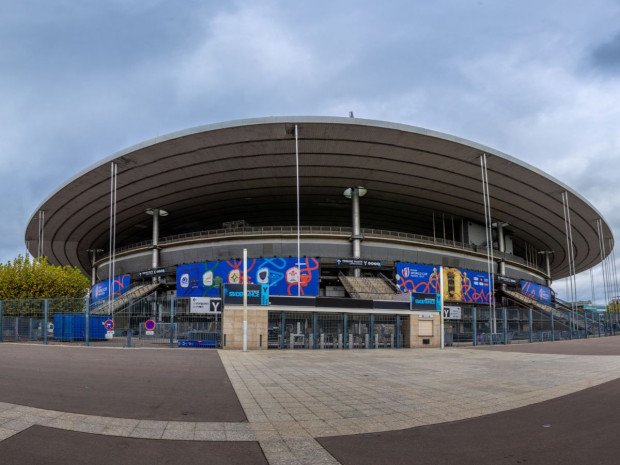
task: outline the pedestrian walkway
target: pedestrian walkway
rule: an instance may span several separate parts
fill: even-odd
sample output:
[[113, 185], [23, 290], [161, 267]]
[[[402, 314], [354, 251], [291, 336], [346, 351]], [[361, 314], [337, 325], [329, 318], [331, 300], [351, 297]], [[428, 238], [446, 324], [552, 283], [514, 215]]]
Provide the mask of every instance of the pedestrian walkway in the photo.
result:
[[[75, 347], [47, 347], [0, 343], [0, 456], [12, 463], [68, 463], [67, 458], [75, 456], [74, 462], [98, 463], [95, 458], [79, 459], [109, 449], [111, 459], [118, 452], [126, 453], [124, 463], [164, 463], [197, 460], [221, 463], [319, 464], [362, 463], [359, 453], [376, 460], [370, 463], [399, 463], [391, 454], [382, 459], [365, 451], [364, 446], [382, 451], [381, 441], [395, 433], [420, 432], [435, 425], [442, 428], [501, 415], [612, 381], [620, 375], [620, 356], [540, 354], [471, 349], [304, 351], [256, 351], [251, 352], [195, 350], [107, 349]], [[400, 450], [401, 456], [409, 450], [411, 437], [403, 436]], [[99, 398], [111, 407], [108, 412], [93, 406]], [[476, 431], [470, 428], [458, 433], [464, 442]], [[355, 443], [356, 455], [347, 455], [345, 445]], [[142, 403], [158, 411], [155, 419], [148, 408], [136, 407]], [[29, 373], [39, 365], [41, 369], [36, 376]], [[113, 410], [116, 402], [124, 407]], [[414, 463], [402, 457], [401, 463]], [[490, 463], [482, 458], [475, 463]], [[223, 418], [231, 410], [233, 417]]]

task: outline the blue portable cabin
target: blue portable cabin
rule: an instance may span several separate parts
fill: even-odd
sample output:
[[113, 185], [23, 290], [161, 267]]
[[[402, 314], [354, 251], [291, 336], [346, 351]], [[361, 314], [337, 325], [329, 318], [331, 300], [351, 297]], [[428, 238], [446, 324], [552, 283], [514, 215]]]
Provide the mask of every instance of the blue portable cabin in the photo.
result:
[[[86, 322], [85, 313], [74, 313], [70, 314], [54, 314], [54, 339], [64, 341], [85, 340]], [[105, 315], [91, 315], [89, 318], [89, 339], [92, 340], [100, 339], [101, 340], [105, 339], [106, 331], [104, 323], [109, 317]]]

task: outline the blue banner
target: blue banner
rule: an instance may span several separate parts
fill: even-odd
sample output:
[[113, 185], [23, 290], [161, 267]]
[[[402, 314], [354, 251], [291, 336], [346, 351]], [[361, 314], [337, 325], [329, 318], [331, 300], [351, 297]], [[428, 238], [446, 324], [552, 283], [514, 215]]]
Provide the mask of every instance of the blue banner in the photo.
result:
[[[107, 301], [110, 295], [110, 281], [106, 280], [96, 284], [92, 289], [91, 296], [91, 300], [92, 304], [97, 305]], [[112, 284], [113, 290], [113, 296], [117, 297], [128, 291], [130, 288], [130, 274], [125, 275], [114, 277]]]
[[521, 280], [521, 290], [523, 294], [531, 298], [533, 298], [547, 305], [551, 305], [551, 292], [550, 288], [530, 282], [525, 280]]
[[[446, 267], [443, 271], [444, 287], [444, 300], [473, 303], [489, 303], [490, 293], [489, 277], [487, 273]], [[398, 262], [396, 266], [398, 287], [404, 292], [431, 294], [439, 294], [441, 290], [440, 266], [419, 264], [403, 262]]]
[[402, 262], [396, 263], [397, 279], [397, 283], [402, 292], [414, 292], [428, 294], [436, 294], [440, 293], [440, 285], [439, 266], [426, 265]]
[[444, 268], [444, 277], [445, 281], [444, 288], [444, 299], [447, 300], [471, 303], [485, 303], [487, 304], [491, 302], [491, 287], [488, 273], [452, 268]]
[[[269, 284], [269, 295], [297, 295], [299, 282], [301, 284], [300, 295], [319, 295], [319, 262], [317, 258], [302, 258], [300, 267], [297, 263], [297, 258], [261, 258], [257, 259], [248, 259], [247, 266], [248, 284]], [[228, 261], [216, 261], [177, 266], [177, 297], [219, 296], [220, 284], [236, 284], [243, 283], [243, 260], [230, 260]]]

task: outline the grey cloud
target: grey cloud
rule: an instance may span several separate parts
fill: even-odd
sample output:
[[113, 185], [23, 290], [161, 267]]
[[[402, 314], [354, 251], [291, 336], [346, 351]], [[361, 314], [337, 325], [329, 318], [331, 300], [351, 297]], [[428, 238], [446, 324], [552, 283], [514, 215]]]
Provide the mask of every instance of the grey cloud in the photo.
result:
[[620, 31], [609, 41], [598, 46], [591, 52], [590, 61], [595, 68], [601, 71], [608, 73], [616, 74], [620, 72]]

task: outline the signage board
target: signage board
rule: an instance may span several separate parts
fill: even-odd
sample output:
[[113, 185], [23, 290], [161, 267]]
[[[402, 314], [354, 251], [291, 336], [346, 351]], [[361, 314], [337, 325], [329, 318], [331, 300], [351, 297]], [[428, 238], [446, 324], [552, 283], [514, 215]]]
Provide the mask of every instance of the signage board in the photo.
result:
[[419, 293], [413, 292], [415, 293], [411, 293], [411, 304], [410, 308], [413, 310], [429, 310], [440, 311], [440, 305], [441, 303], [440, 294], [429, 294]]
[[505, 276], [501, 275], [495, 275], [495, 278], [498, 283], [501, 283], [515, 285], [517, 284], [517, 281], [515, 279], [509, 278]]
[[[269, 284], [247, 284], [247, 303], [250, 305], [269, 305]], [[226, 305], [232, 304], [233, 305], [243, 305], [243, 298], [244, 284], [226, 284], [224, 287], [224, 301]]]
[[222, 299], [218, 297], [191, 297], [190, 300], [190, 313], [201, 314], [220, 314], [222, 311]]
[[461, 307], [459, 306], [444, 306], [443, 313], [444, 311], [444, 319], [460, 319], [462, 318], [462, 314]]
[[165, 268], [157, 268], [159, 269], [154, 269], [138, 272], [138, 277], [146, 277], [158, 275], [165, 275], [166, 273]]
[[381, 268], [382, 264], [381, 261], [377, 261], [360, 259], [336, 259], [336, 266], [351, 266], [371, 268]]

